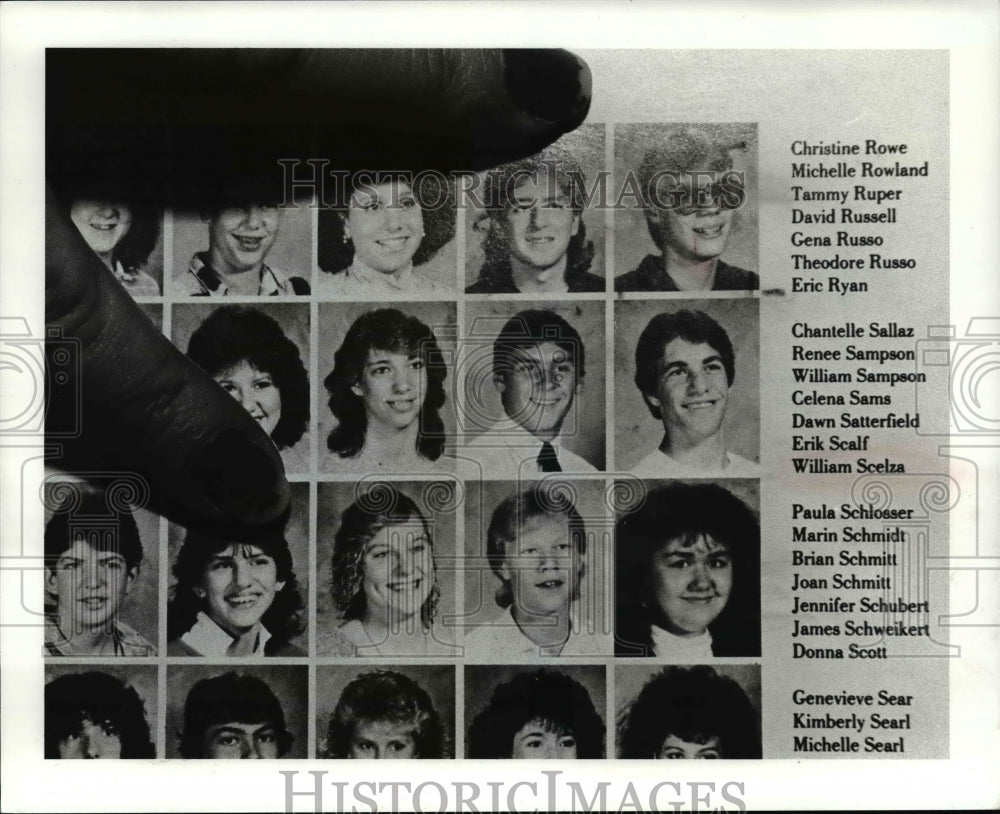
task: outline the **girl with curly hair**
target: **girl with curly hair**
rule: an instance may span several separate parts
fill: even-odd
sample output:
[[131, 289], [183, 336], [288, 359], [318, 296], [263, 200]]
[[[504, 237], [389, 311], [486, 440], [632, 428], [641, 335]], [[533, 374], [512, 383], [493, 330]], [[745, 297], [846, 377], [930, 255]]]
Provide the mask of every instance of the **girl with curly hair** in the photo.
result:
[[431, 529], [427, 519], [413, 500], [388, 483], [376, 484], [345, 510], [334, 540], [331, 587], [333, 604], [341, 619], [340, 627], [317, 638], [319, 655], [349, 656], [428, 655], [452, 656], [454, 647], [434, 623], [439, 597]]
[[329, 456], [324, 467], [326, 471], [368, 473], [399, 472], [416, 473], [446, 469], [442, 457], [445, 441], [444, 424], [439, 413], [445, 401], [444, 381], [448, 372], [434, 332], [420, 320], [395, 309], [380, 309], [362, 314], [352, 324], [335, 356], [334, 368], [323, 382], [330, 394], [328, 404], [338, 424], [328, 437]]
[[306, 654], [290, 640], [304, 631], [304, 607], [293, 568], [291, 552], [284, 536], [279, 534], [250, 543], [214, 538], [192, 529], [187, 534], [173, 569], [176, 581], [167, 610], [168, 655], [227, 657], [256, 656], [301, 656]]
[[213, 311], [190, 336], [187, 356], [211, 376], [256, 419], [278, 448], [287, 472], [300, 472], [308, 469], [305, 457], [296, 446], [304, 436], [309, 419], [309, 381], [298, 346], [286, 336], [280, 325], [270, 316], [257, 308], [242, 306], [223, 306]]

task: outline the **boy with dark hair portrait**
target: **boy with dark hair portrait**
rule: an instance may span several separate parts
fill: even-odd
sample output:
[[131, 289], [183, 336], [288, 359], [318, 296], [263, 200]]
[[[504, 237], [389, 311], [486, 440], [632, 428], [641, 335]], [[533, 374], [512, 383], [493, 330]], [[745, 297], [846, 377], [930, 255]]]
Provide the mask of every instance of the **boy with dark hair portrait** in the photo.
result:
[[135, 586], [143, 553], [137, 525], [131, 512], [112, 507], [105, 493], [85, 489], [78, 484], [66, 484], [79, 492], [58, 508], [46, 526], [44, 534], [47, 611], [45, 630], [45, 654], [51, 656], [107, 656], [142, 657], [156, 655], [156, 648], [136, 631], [119, 619], [119, 612], [126, 597]]

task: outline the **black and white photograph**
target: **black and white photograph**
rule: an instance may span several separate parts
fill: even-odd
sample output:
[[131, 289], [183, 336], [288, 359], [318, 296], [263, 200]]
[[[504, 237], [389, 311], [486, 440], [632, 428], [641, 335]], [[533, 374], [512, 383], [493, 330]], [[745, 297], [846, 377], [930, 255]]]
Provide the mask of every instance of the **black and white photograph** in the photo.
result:
[[604, 503], [604, 482], [589, 480], [558, 480], [551, 476], [539, 481], [472, 482], [467, 485], [465, 501], [464, 624], [463, 654], [467, 663], [532, 661], [549, 657], [573, 658], [611, 655], [612, 650], [609, 601], [612, 566], [612, 526]]
[[318, 483], [317, 550], [317, 656], [322, 657], [366, 658], [377, 662], [390, 657], [456, 657], [462, 654], [456, 643], [456, 516], [463, 491], [457, 481], [384, 481], [371, 477], [358, 482]]
[[744, 760], [761, 758], [761, 670], [759, 665], [671, 666], [652, 669], [630, 665], [615, 665], [616, 723], [616, 756], [625, 759], [689, 760]]
[[175, 664], [167, 667], [167, 689], [166, 740], [168, 757], [190, 759], [239, 760], [304, 759], [309, 752], [307, 743], [308, 723], [307, 667], [303, 666], [238, 666]]
[[280, 453], [286, 474], [304, 474], [310, 470], [310, 384], [308, 376], [310, 323], [308, 304], [268, 303], [258, 305], [234, 305], [174, 304], [172, 311], [172, 331], [174, 344], [207, 373], [251, 415], [272, 440]]
[[220, 658], [305, 657], [308, 651], [306, 602], [309, 595], [309, 484], [293, 483], [291, 514], [284, 528], [252, 541], [210, 535], [198, 530], [169, 525], [171, 573], [167, 611], [168, 656]]
[[[459, 4], [139, 4], [0, 2], [0, 456], [1, 810], [66, 812], [162, 806], [177, 810], [767, 810], [996, 807], [997, 634], [996, 306], [998, 188], [995, 75], [1000, 49], [1000, 13], [990, 0], [921, 0], [919, 15], [884, 4], [847, 7], [818, 0], [806, 15], [750, 4], [519, 5]], [[60, 758], [132, 760], [108, 776]], [[703, 760], [685, 777], [650, 760]], [[250, 770], [202, 759], [282, 760]], [[363, 760], [420, 760], [369, 773]]]
[[49, 759], [151, 759], [156, 757], [155, 734], [159, 727], [157, 669], [155, 665], [74, 665], [49, 663], [45, 667], [44, 708], [44, 758]]
[[455, 667], [436, 665], [380, 665], [369, 666], [318, 666], [316, 673], [316, 713], [317, 757], [332, 759], [403, 760], [410, 759], [445, 759], [454, 757], [455, 731]]
[[605, 326], [603, 302], [533, 302], [527, 309], [515, 301], [466, 302], [466, 332], [459, 362], [464, 442], [459, 466], [466, 478], [522, 478], [550, 472], [595, 473], [605, 468]]
[[475, 759], [565, 760], [584, 759], [600, 759], [606, 757], [608, 729], [605, 719], [606, 679], [604, 666], [560, 665], [550, 667], [524, 666], [466, 666], [465, 671], [465, 692], [466, 758]]
[[475, 176], [466, 188], [466, 293], [472, 295], [507, 295], [522, 294], [545, 298], [559, 294], [602, 293], [606, 290], [604, 212], [596, 206], [602, 186], [606, 181], [604, 126], [586, 124], [535, 155]]
[[239, 296], [248, 297], [308, 295], [311, 291], [312, 261], [312, 212], [308, 207], [281, 206], [278, 201], [256, 200], [259, 196], [248, 193], [245, 198], [228, 201], [215, 201], [196, 213], [172, 212], [173, 251], [170, 293], [175, 296]]
[[321, 304], [319, 311], [319, 373], [323, 387], [317, 407], [319, 434], [319, 472], [356, 476], [370, 474], [429, 475], [454, 471], [454, 460], [447, 447], [454, 444], [455, 412], [453, 393], [456, 322], [454, 303], [413, 302], [384, 307], [375, 303]]
[[[761, 636], [759, 482], [755, 480], [729, 480], [721, 481], [644, 481], [645, 490], [631, 494], [631, 505], [619, 514], [615, 535], [615, 655], [619, 657], [643, 657], [672, 662], [701, 661], [718, 657], [748, 657], [761, 655]], [[618, 492], [626, 495], [627, 484]]]
[[615, 124], [615, 187], [629, 192], [627, 204], [615, 212], [615, 290], [621, 292], [684, 292], [685, 296], [699, 296], [692, 292], [752, 292], [759, 289], [758, 238], [757, 125], [753, 123], [698, 124]]
[[44, 531], [45, 577], [44, 654], [53, 657], [155, 657], [159, 635], [158, 600], [159, 576], [159, 518], [150, 512], [130, 506], [128, 498], [136, 496], [133, 479], [108, 477], [105, 489], [96, 489], [79, 481], [50, 479], [44, 484], [47, 520]]
[[757, 301], [751, 299], [730, 300], [621, 302], [615, 303], [615, 357], [616, 469], [646, 478], [695, 475], [741, 477], [758, 475], [760, 408], [759, 397], [759, 322]]
[[321, 208], [318, 213], [318, 270], [315, 276], [315, 295], [322, 300], [406, 301], [423, 299], [436, 300], [454, 298], [457, 278], [456, 225], [458, 216], [455, 181], [437, 173], [386, 173], [372, 172], [354, 175], [344, 191], [346, 204]]

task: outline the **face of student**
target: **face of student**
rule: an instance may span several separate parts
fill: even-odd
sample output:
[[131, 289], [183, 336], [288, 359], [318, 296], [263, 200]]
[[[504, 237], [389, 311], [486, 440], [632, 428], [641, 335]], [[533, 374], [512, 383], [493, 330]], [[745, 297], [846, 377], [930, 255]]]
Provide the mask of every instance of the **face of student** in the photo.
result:
[[701, 635], [726, 606], [733, 585], [733, 563], [729, 548], [702, 534], [689, 546], [681, 539], [668, 540], [654, 555], [650, 574], [652, 599], [659, 611], [659, 620], [669, 632], [682, 636]]
[[125, 597], [132, 588], [138, 573], [138, 566], [128, 569], [125, 558], [113, 551], [96, 549], [80, 538], [76, 538], [71, 547], [61, 554], [54, 567], [47, 570], [47, 588], [57, 599], [61, 624], [66, 635], [83, 630], [95, 630], [112, 624]]
[[359, 721], [355, 728], [350, 743], [349, 759], [411, 759], [417, 757], [417, 749], [412, 726], [391, 721]]
[[571, 239], [579, 231], [580, 217], [573, 211], [571, 199], [548, 174], [540, 174], [536, 180], [530, 179], [514, 190], [506, 218], [510, 255], [522, 263], [537, 270], [544, 270], [554, 265], [565, 256]]
[[577, 759], [576, 738], [571, 734], [552, 731], [551, 726], [538, 719], [526, 723], [513, 737], [512, 759]]
[[212, 259], [221, 273], [236, 273], [259, 269], [277, 237], [282, 217], [279, 207], [251, 204], [243, 207], [229, 207], [214, 214], [209, 221], [209, 236]]
[[235, 365], [216, 373], [213, 378], [258, 422], [268, 435], [272, 434], [281, 417], [281, 395], [270, 374], [258, 369], [244, 359]]
[[391, 274], [409, 265], [422, 240], [424, 233], [422, 211], [409, 185], [401, 180], [358, 189], [352, 196], [345, 224], [345, 233], [353, 242], [356, 259], [375, 271]]
[[406, 523], [385, 525], [367, 544], [363, 556], [363, 589], [366, 601], [366, 612], [377, 617], [400, 620], [418, 615], [434, 586], [434, 564], [431, 540], [420, 518], [410, 518]]
[[659, 759], [722, 759], [722, 754], [719, 738], [713, 736], [702, 743], [686, 741], [672, 734], [666, 737], [655, 757]]
[[412, 353], [371, 349], [358, 382], [351, 387], [352, 392], [363, 400], [369, 424], [378, 424], [387, 429], [399, 431], [410, 427], [417, 418], [426, 396], [427, 382], [426, 366], [421, 356]]
[[97, 200], [79, 199], [73, 202], [70, 211], [70, 218], [90, 248], [101, 257], [109, 257], [115, 248], [128, 232], [132, 224], [133, 214], [131, 208], [126, 203]]
[[279, 757], [279, 734], [277, 729], [272, 723], [260, 723], [252, 724], [237, 722], [229, 722], [212, 726], [205, 732], [203, 756], [212, 759], [275, 759]]
[[277, 593], [283, 589], [285, 582], [278, 579], [276, 561], [255, 544], [234, 543], [211, 557], [203, 570], [201, 583], [193, 590], [204, 601], [206, 614], [217, 624], [235, 637], [251, 629], [272, 604]]
[[84, 717], [81, 722], [77, 732], [69, 735], [60, 741], [58, 745], [59, 759], [121, 759], [122, 746], [119, 734], [114, 725], [107, 721], [102, 724], [96, 724]]
[[512, 355], [510, 368], [496, 375], [494, 379], [506, 414], [526, 431], [544, 441], [549, 441], [557, 436], [579, 387], [575, 362], [565, 350], [553, 342], [543, 342], [536, 345], [517, 349]]
[[[661, 201], [668, 202], [680, 195], [686, 205], [670, 208], [656, 208], [648, 215], [658, 222], [663, 250], [668, 256], [672, 254], [682, 261], [691, 262], [709, 261], [724, 253], [731, 228], [734, 210], [720, 207], [718, 200], [712, 200], [711, 181], [684, 173], [679, 176], [680, 184], [675, 184], [664, 176], [657, 191]], [[704, 200], [705, 206], [697, 205]]]
[[530, 521], [521, 528], [517, 540], [508, 544], [509, 554], [505, 559], [501, 572], [510, 583], [515, 605], [531, 614], [546, 615], [566, 613], [570, 604], [578, 595], [583, 566], [583, 558], [575, 550], [566, 518], [544, 516]]
[[720, 354], [711, 346], [705, 343], [694, 344], [676, 337], [665, 345], [660, 363], [660, 374], [655, 386], [655, 392], [647, 395], [651, 402], [659, 407], [666, 432], [672, 446], [692, 447], [716, 435], [720, 430], [724, 419], [729, 387], [726, 371]]

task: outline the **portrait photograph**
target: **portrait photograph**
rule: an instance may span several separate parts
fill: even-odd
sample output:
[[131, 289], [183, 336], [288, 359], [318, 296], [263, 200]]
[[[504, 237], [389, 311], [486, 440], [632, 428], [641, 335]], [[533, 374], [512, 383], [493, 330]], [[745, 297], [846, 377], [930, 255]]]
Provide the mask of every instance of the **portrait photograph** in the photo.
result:
[[600, 190], [610, 182], [605, 169], [605, 125], [587, 123], [531, 157], [471, 176], [465, 188], [465, 293], [472, 295], [525, 295], [529, 297], [544, 297], [555, 294], [603, 294], [605, 290], [605, 210], [600, 207]]
[[268, 434], [277, 447], [287, 475], [307, 474], [311, 469], [310, 386], [308, 375], [310, 364], [310, 310], [308, 304], [263, 302], [259, 304], [221, 305], [185, 302], [172, 305], [172, 342], [244, 407]]
[[170, 573], [167, 610], [168, 656], [223, 658], [306, 657], [308, 648], [309, 544], [310, 488], [308, 483], [291, 483], [291, 513], [283, 530], [276, 530], [251, 542], [210, 535], [169, 524]]
[[602, 666], [564, 665], [551, 666], [466, 666], [464, 709], [466, 757], [474, 759], [600, 759], [606, 756], [607, 743], [606, 706], [606, 668]]
[[47, 663], [44, 669], [44, 754], [46, 759], [150, 759], [157, 756], [155, 746], [162, 722], [158, 705], [157, 666], [131, 664], [71, 665]]
[[760, 449], [759, 347], [759, 311], [757, 299], [624, 301], [615, 302], [615, 469], [642, 477], [703, 476], [740, 477], [757, 474]]
[[624, 196], [615, 213], [614, 290], [626, 292], [681, 292], [687, 296], [704, 296], [719, 292], [751, 292], [760, 289], [760, 270], [758, 256], [758, 144], [756, 123], [661, 123], [641, 124], [619, 123], [614, 125], [615, 145], [614, 189]]
[[460, 631], [456, 626], [456, 520], [463, 493], [457, 480], [417, 481], [385, 481], [372, 476], [360, 481], [318, 483], [317, 488], [317, 653], [318, 657], [367, 658], [375, 662], [395, 656], [452, 658], [462, 655], [455, 643]]
[[308, 672], [306, 666], [280, 665], [242, 665], [172, 664], [167, 667], [166, 753], [168, 758], [203, 759], [304, 759], [308, 757]]
[[717, 480], [617, 482], [615, 494], [619, 504], [615, 533], [615, 656], [620, 657], [641, 657], [676, 663], [705, 661], [721, 657], [753, 657], [761, 655], [761, 553], [759, 480]]
[[204, 212], [171, 212], [173, 246], [169, 293], [175, 297], [198, 296], [302, 296], [310, 293], [313, 262], [313, 210], [305, 206], [281, 206], [274, 202], [239, 200], [231, 202], [218, 202], [206, 207]]
[[703, 665], [658, 667], [616, 664], [614, 668], [616, 721], [616, 756], [625, 759], [710, 759], [741, 760], [761, 758], [761, 669], [759, 665]]
[[460, 451], [462, 470], [466, 477], [486, 479], [532, 477], [545, 472], [592, 473], [605, 469], [605, 307], [603, 301], [523, 302], [488, 300], [465, 303], [465, 338], [461, 351], [456, 386], [460, 387], [464, 401], [461, 412], [464, 446]]
[[493, 481], [467, 483], [465, 503], [464, 622], [463, 656], [467, 662], [516, 662], [558, 657], [562, 659], [612, 655], [610, 598], [613, 567], [613, 520], [605, 504], [605, 484], [595, 480], [567, 480], [550, 476], [537, 482]]
[[429, 475], [454, 471], [454, 460], [449, 452], [455, 433], [454, 374], [456, 311], [455, 303], [435, 302], [382, 303], [321, 303], [319, 307], [318, 399], [317, 408], [319, 472], [354, 477], [367, 474]]
[[441, 759], [454, 757], [455, 733], [455, 667], [450, 665], [319, 665], [316, 671], [316, 756], [331, 759]]
[[436, 173], [372, 173], [355, 174], [345, 186], [346, 203], [330, 202], [331, 206], [318, 209], [318, 269], [314, 278], [316, 296], [322, 300], [406, 301], [416, 299], [451, 299], [455, 298], [457, 274], [456, 224], [458, 215], [455, 180]]
[[160, 517], [145, 509], [134, 508], [129, 499], [141, 497], [131, 477], [109, 475], [103, 491], [61, 476], [49, 477], [44, 486], [45, 516], [44, 543], [45, 557], [44, 580], [44, 655], [51, 657], [149, 657], [157, 655], [159, 638]]

